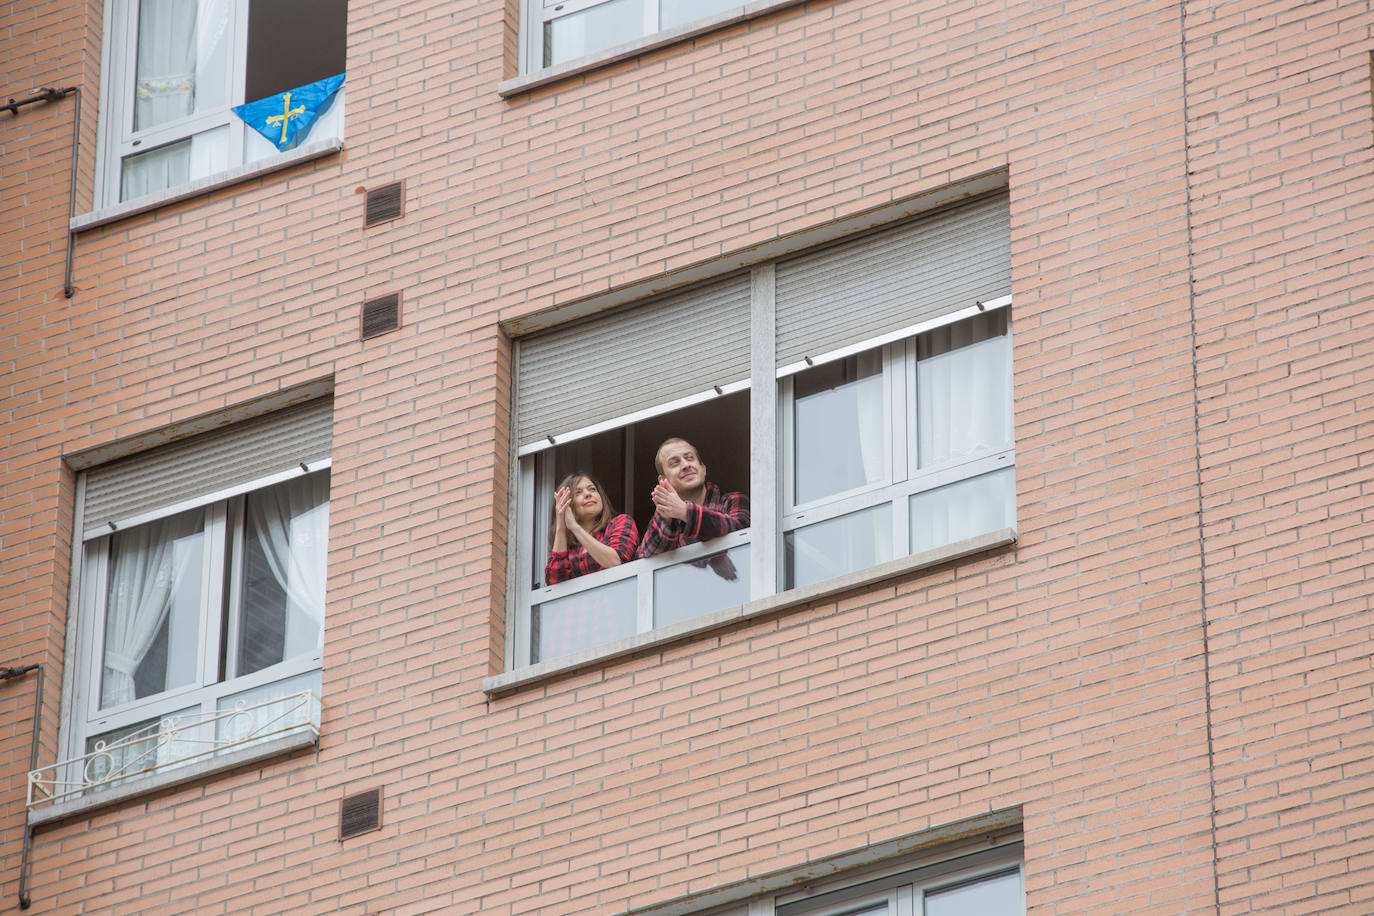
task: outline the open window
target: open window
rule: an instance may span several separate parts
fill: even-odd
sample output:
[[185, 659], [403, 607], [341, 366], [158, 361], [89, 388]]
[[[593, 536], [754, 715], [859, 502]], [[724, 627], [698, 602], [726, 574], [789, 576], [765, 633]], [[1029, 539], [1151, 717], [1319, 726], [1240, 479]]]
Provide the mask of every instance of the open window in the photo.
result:
[[[163, 192], [243, 165], [279, 156], [278, 148], [232, 113], [231, 107], [284, 92], [345, 72], [346, 0], [113, 0], [107, 11], [97, 208]], [[342, 88], [310, 128], [309, 139], [343, 137]]]
[[[926, 554], [936, 563], [952, 545], [1015, 528], [1015, 492], [1012, 426], [1008, 208], [1005, 193], [992, 193], [904, 222], [518, 340], [515, 421], [518, 451], [511, 667], [518, 668], [677, 625], [797, 588], [862, 580], [862, 572]], [[551, 583], [542, 576], [548, 554], [554, 487], [568, 474], [581, 470], [595, 477], [617, 510], [632, 515], [642, 537], [653, 514], [654, 452], [667, 437], [682, 437], [701, 453], [709, 482], [750, 499], [751, 525], [720, 537]]]

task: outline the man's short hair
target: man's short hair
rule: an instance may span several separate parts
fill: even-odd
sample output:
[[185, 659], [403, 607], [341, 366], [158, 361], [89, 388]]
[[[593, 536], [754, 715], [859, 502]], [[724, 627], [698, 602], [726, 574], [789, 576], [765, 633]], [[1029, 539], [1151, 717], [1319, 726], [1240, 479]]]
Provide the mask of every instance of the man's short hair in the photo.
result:
[[691, 442], [680, 437], [674, 436], [662, 441], [656, 450], [653, 461], [654, 467], [658, 476], [663, 476], [663, 470], [662, 470], [659, 457], [663, 448], [672, 443], [680, 442], [689, 447], [696, 452], [698, 461], [702, 461], [700, 451]]

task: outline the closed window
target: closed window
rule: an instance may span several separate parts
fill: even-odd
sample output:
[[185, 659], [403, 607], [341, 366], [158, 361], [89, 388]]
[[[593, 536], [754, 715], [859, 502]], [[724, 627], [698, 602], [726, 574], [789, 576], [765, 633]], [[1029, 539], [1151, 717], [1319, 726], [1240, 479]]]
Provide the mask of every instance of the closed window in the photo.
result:
[[[828, 583], [910, 557], [1015, 528], [1014, 444], [1012, 430], [1009, 246], [1007, 197], [997, 192], [878, 231], [737, 273], [519, 341], [516, 401], [518, 491], [512, 668], [540, 662], [701, 618], [789, 590]], [[590, 475], [614, 517], [628, 517], [642, 541], [662, 512], [654, 496], [660, 447], [689, 448], [708, 486], [673, 488], [703, 503], [688, 519], [688, 537], [614, 557], [592, 545], [567, 572], [552, 513], [558, 487], [573, 475]]]
[[83, 507], [74, 630], [77, 645], [67, 728], [70, 763], [53, 768], [55, 796], [101, 789], [302, 728], [318, 728], [329, 514], [330, 403], [321, 400], [87, 471], [82, 478]]
[[525, 0], [522, 30], [530, 70], [551, 66], [601, 51], [742, 6], [740, 0], [588, 0]]
[[[344, 72], [345, 0], [116, 0], [108, 6], [104, 88], [101, 118], [102, 137], [98, 205], [105, 206], [165, 191], [279, 154], [278, 148], [232, 113], [231, 107], [294, 89]], [[343, 99], [336, 95], [309, 130], [308, 138], [342, 137]]]

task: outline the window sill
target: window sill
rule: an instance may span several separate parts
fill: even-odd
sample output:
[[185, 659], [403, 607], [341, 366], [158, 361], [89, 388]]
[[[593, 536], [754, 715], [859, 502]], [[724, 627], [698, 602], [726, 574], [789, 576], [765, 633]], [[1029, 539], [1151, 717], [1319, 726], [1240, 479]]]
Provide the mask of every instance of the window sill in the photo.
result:
[[312, 729], [302, 727], [299, 731], [287, 734], [229, 753], [192, 762], [150, 776], [131, 779], [130, 784], [114, 786], [82, 797], [54, 803], [28, 812], [28, 825], [32, 827], [55, 823], [100, 809], [118, 805], [133, 799], [271, 758], [286, 755], [318, 744], [318, 738]]
[[698, 20], [658, 32], [556, 65], [531, 71], [500, 83], [497, 88], [499, 95], [506, 98], [611, 64], [636, 57], [644, 53], [674, 44], [693, 37], [753, 19], [787, 7], [799, 5], [806, 0], [755, 0], [732, 9]]
[[700, 634], [770, 614], [785, 608], [816, 602], [865, 586], [1015, 543], [1017, 534], [1011, 529], [1002, 529], [990, 533], [784, 592], [668, 627], [661, 628], [484, 679], [483, 690], [489, 696], [494, 697], [616, 659], [684, 640]]
[[246, 180], [278, 171], [309, 161], [340, 152], [344, 141], [335, 137], [306, 145], [282, 154], [224, 171], [157, 193], [77, 216], [70, 219], [69, 230], [76, 233], [101, 226], [239, 183]]

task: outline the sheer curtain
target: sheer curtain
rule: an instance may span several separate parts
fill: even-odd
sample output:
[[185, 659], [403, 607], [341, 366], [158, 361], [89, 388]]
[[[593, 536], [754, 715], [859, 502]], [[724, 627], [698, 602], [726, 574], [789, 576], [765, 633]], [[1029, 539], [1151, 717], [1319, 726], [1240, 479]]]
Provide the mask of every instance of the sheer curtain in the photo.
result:
[[964, 458], [986, 451], [1011, 446], [1011, 433], [1009, 344], [1005, 332], [1005, 314], [1000, 311], [932, 331], [918, 340], [917, 393], [918, 458], [922, 468]]
[[[253, 494], [248, 501], [249, 526], [276, 581], [287, 595], [287, 613], [284, 658], [314, 650], [319, 642], [324, 613], [328, 519], [329, 477], [327, 473], [315, 473]], [[251, 608], [245, 607], [240, 639], [249, 638]]]
[[106, 708], [136, 699], [134, 675], [153, 645], [171, 610], [174, 594], [198, 557], [198, 550], [176, 542], [196, 534], [203, 528], [202, 513], [198, 511], [148, 523], [113, 536], [107, 600], [101, 707]]
[[[133, 129], [137, 132], [228, 104], [228, 37], [230, 0], [140, 0], [138, 20], [138, 45], [136, 53]], [[125, 158], [122, 168], [121, 199], [130, 199], [184, 183], [203, 169], [193, 168], [193, 144], [188, 140]]]

